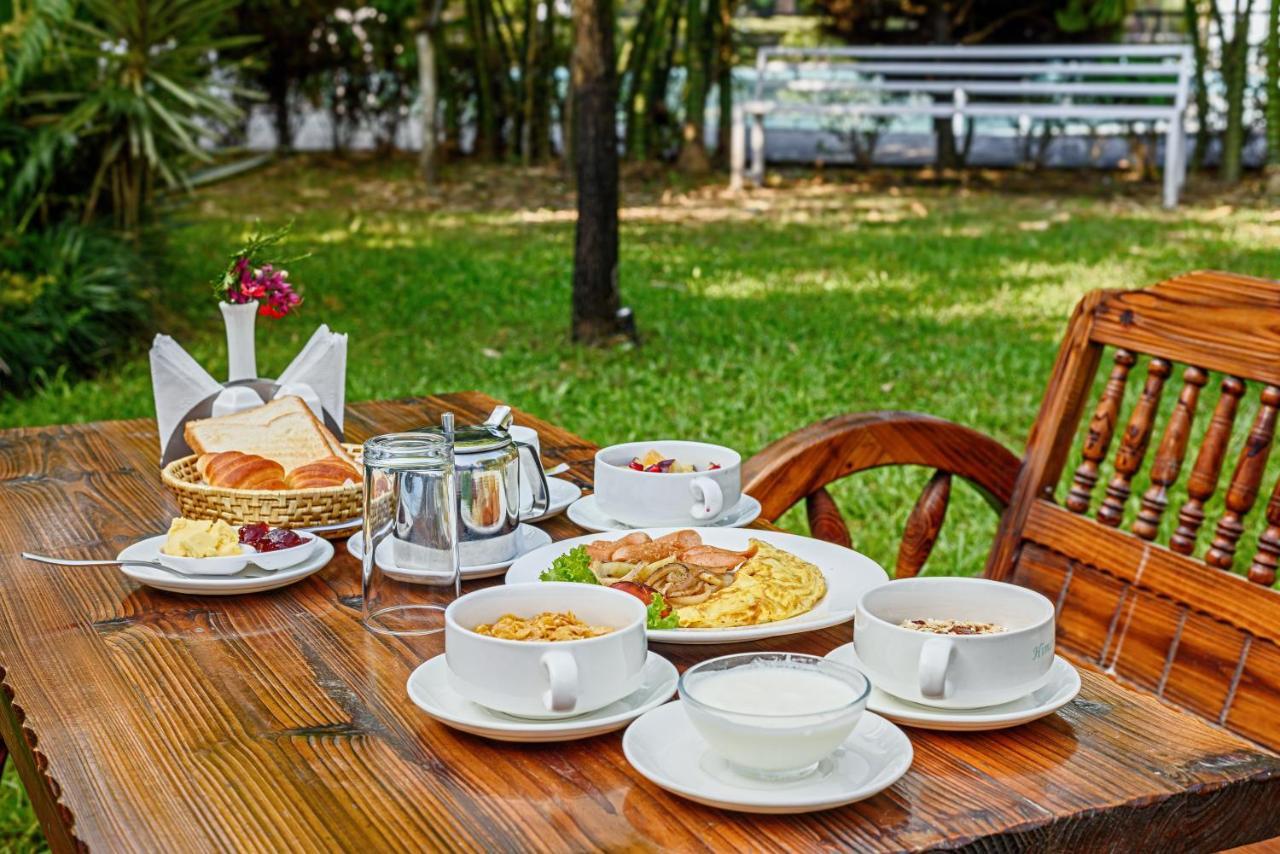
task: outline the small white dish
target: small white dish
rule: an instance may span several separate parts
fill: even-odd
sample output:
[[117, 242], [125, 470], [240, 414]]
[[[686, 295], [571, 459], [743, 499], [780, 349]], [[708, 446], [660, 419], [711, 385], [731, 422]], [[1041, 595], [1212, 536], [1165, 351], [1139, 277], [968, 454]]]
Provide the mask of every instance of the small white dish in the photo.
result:
[[[1021, 725], [1053, 713], [1076, 697], [1081, 687], [1081, 681], [1077, 670], [1061, 656], [1055, 656], [1047, 684], [1024, 697], [1001, 705], [972, 709], [944, 709], [925, 706], [903, 700], [874, 687], [868, 700], [868, 709], [902, 725], [922, 729], [959, 732], [995, 730]], [[854, 643], [848, 643], [831, 652], [825, 657], [861, 670], [863, 666], [857, 655]]]
[[251, 562], [262, 569], [271, 570], [278, 570], [293, 566], [307, 559], [312, 553], [319, 537], [313, 534], [302, 532], [295, 532], [305, 541], [297, 546], [266, 552], [260, 552], [255, 549], [251, 556]]
[[[869, 589], [888, 582], [887, 574], [875, 561], [853, 550], [814, 538], [774, 531], [712, 528], [653, 528], [640, 530], [654, 538], [679, 530], [695, 530], [705, 544], [735, 550], [745, 549], [752, 538], [764, 541], [815, 565], [823, 574], [827, 584], [827, 594], [806, 613], [775, 622], [730, 628], [649, 629], [648, 639], [652, 643], [709, 644], [744, 642], [812, 631], [851, 621], [859, 598]], [[539, 577], [555, 559], [578, 546], [609, 538], [593, 534], [558, 541], [518, 558], [506, 573], [506, 584], [541, 583]]]
[[572, 482], [554, 477], [548, 477], [549, 502], [547, 510], [543, 514], [533, 517], [522, 517], [522, 522], [530, 523], [542, 521], [553, 517], [563, 512], [578, 500], [582, 493], [582, 489]]
[[[199, 595], [231, 595], [261, 592], [286, 586], [307, 577], [327, 565], [335, 552], [332, 544], [318, 537], [310, 556], [293, 566], [278, 571], [269, 571], [256, 567], [247, 567], [239, 574], [223, 576], [198, 576], [180, 577], [164, 570], [140, 566], [123, 566], [119, 569], [126, 576], [150, 587], [171, 592]], [[120, 552], [116, 559], [158, 561], [160, 548], [166, 540], [166, 535], [157, 535], [137, 542]]]
[[[595, 494], [580, 498], [568, 507], [568, 518], [581, 528], [595, 532], [638, 530], [606, 515], [601, 510]], [[735, 506], [714, 521], [705, 524], [705, 527], [720, 528], [738, 528], [747, 526], [756, 520], [762, 512], [761, 504], [756, 498], [743, 494]]]
[[240, 554], [208, 557], [190, 557], [170, 555], [164, 552], [162, 548], [157, 551], [156, 559], [162, 564], [178, 572], [191, 576], [227, 576], [242, 572], [256, 553], [251, 547], [239, 543]]
[[[515, 557], [508, 560], [478, 565], [462, 565], [461, 570], [461, 580], [472, 580], [486, 578], [501, 574], [505, 570], [515, 561], [529, 553], [552, 543], [552, 537], [543, 530], [532, 525], [521, 524], [517, 532], [519, 543]], [[391, 578], [412, 582], [419, 581], [418, 574], [400, 570], [390, 558], [391, 540], [387, 539], [378, 545], [378, 566]], [[347, 539], [348, 552], [357, 560], [361, 560], [363, 556], [363, 533], [357, 532]]]
[[[731, 448], [702, 442], [675, 440], [659, 440], [623, 443], [602, 448], [595, 455], [594, 490], [601, 514], [634, 527], [655, 527], [709, 525], [738, 503], [741, 495], [741, 455]], [[652, 472], [632, 467], [632, 463], [651, 451], [657, 453], [661, 458], [692, 467], [689, 471]]]
[[462, 697], [452, 688], [445, 654], [438, 655], [416, 668], [408, 679], [407, 688], [411, 700], [432, 717], [450, 727], [479, 736], [500, 741], [531, 743], [568, 741], [586, 738], [618, 730], [636, 718], [666, 702], [675, 693], [678, 677], [676, 669], [668, 660], [650, 651], [644, 665], [642, 686], [629, 695], [593, 712], [569, 718], [534, 720], [511, 716], [485, 708]]
[[770, 783], [736, 773], [712, 751], [692, 725], [680, 700], [660, 706], [640, 717], [625, 731], [622, 748], [628, 761], [637, 772], [656, 785], [695, 802], [722, 809], [763, 814], [791, 814], [818, 811], [852, 803], [877, 794], [900, 779], [912, 764], [913, 750], [908, 738], [897, 726], [872, 713], [864, 712], [852, 734], [813, 774], [795, 781]]

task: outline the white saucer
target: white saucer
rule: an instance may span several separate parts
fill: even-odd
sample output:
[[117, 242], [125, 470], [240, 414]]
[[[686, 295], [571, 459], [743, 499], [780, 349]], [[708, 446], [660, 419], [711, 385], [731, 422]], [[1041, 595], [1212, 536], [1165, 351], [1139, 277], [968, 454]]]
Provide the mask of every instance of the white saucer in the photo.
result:
[[635, 770], [655, 785], [702, 804], [723, 809], [755, 813], [786, 814], [810, 812], [841, 806], [872, 796], [896, 782], [910, 767], [914, 751], [906, 735], [889, 721], [865, 711], [852, 734], [814, 774], [800, 780], [773, 784], [737, 774], [715, 755], [691, 724], [679, 699], [646, 713], [629, 727], [623, 737], [623, 752]]
[[[198, 576], [182, 577], [165, 571], [142, 566], [121, 566], [121, 571], [127, 576], [151, 587], [172, 592], [202, 595], [228, 595], [266, 591], [291, 584], [312, 574], [326, 565], [334, 555], [334, 545], [317, 536], [307, 557], [292, 566], [273, 571], [264, 570], [252, 564], [238, 574], [219, 576]], [[161, 547], [166, 539], [166, 535], [158, 535], [137, 542], [120, 552], [116, 559], [136, 559], [156, 561]]]
[[[521, 524], [518, 529], [519, 544], [515, 556], [505, 561], [471, 566], [465, 565], [461, 567], [461, 579], [468, 580], [486, 578], [500, 574], [516, 560], [526, 554], [551, 543], [553, 538], [544, 531], [531, 525]], [[391, 546], [391, 541], [389, 537], [378, 545], [378, 565], [389, 576], [398, 580], [418, 581], [418, 574], [400, 570], [386, 555]], [[348, 552], [357, 560], [361, 560], [363, 555], [363, 532], [356, 532], [347, 541]]]
[[[580, 527], [593, 532], [600, 532], [637, 529], [605, 515], [599, 508], [594, 494], [580, 498], [568, 508], [568, 518]], [[744, 527], [755, 521], [759, 516], [762, 510], [760, 502], [745, 493], [734, 507], [714, 522], [705, 522], [695, 523], [699, 527], [726, 528]]]
[[515, 717], [480, 706], [458, 695], [450, 685], [446, 656], [442, 653], [414, 669], [407, 683], [408, 693], [413, 702], [434, 718], [453, 728], [495, 740], [526, 743], [566, 741], [586, 738], [620, 729], [631, 721], [665, 702], [675, 693], [678, 677], [676, 668], [662, 656], [649, 651], [643, 673], [643, 684], [636, 692], [596, 711], [574, 717], [549, 720], [532, 720]]
[[539, 522], [555, 516], [563, 512], [580, 498], [583, 490], [575, 484], [557, 477], [548, 477], [547, 481], [549, 489], [549, 505], [547, 511], [539, 516], [526, 518], [522, 517], [521, 522]]
[[[941, 709], [913, 703], [891, 695], [873, 686], [867, 708], [906, 727], [956, 732], [994, 730], [1016, 726], [1049, 715], [1072, 700], [1080, 690], [1081, 680], [1075, 668], [1060, 656], [1055, 656], [1046, 685], [1025, 697], [1003, 704], [975, 709]], [[826, 657], [864, 672], [853, 643], [848, 643], [828, 653]]]

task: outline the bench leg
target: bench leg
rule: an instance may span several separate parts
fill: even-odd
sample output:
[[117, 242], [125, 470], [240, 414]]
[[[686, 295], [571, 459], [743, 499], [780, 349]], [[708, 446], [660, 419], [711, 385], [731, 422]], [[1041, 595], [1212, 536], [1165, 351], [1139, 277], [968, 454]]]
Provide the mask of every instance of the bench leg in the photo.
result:
[[740, 108], [735, 108], [731, 126], [730, 155], [730, 189], [734, 191], [742, 190], [743, 185], [746, 156], [746, 139], [745, 116]]
[[752, 157], [751, 176], [754, 183], [758, 186], [763, 185], [765, 172], [765, 149], [764, 118], [763, 114], [757, 113], [752, 116], [751, 141]]
[[1163, 206], [1167, 209], [1175, 208], [1178, 202], [1179, 190], [1181, 183], [1181, 149], [1183, 145], [1183, 135], [1180, 130], [1180, 122], [1170, 122], [1170, 126], [1166, 139], [1166, 145], [1163, 174]]

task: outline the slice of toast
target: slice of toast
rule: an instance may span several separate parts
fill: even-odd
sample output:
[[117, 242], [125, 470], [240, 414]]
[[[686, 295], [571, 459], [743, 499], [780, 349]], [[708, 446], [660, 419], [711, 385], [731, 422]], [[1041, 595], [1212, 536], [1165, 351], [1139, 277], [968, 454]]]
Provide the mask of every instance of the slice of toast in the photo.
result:
[[258, 407], [224, 416], [190, 421], [184, 427], [184, 438], [197, 454], [236, 451], [257, 455], [279, 462], [287, 473], [304, 464], [334, 455], [350, 462], [350, 456], [298, 396], [285, 396]]

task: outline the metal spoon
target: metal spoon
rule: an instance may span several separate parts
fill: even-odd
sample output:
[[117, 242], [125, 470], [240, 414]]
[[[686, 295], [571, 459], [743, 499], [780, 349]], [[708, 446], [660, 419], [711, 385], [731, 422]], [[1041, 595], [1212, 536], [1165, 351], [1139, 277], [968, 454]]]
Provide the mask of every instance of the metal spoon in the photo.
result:
[[[94, 559], [88, 560], [79, 560], [63, 559], [23, 552], [21, 556], [26, 559], [47, 564], [63, 566], [143, 566], [165, 572], [186, 579], [193, 579], [203, 577], [184, 573], [158, 562], [137, 559], [115, 560]], [[238, 572], [234, 577], [251, 578], [262, 577], [262, 575], [250, 575]]]
[[554, 466], [544, 469], [545, 476], [549, 477], [560, 474], [569, 470], [569, 464], [561, 463]]

